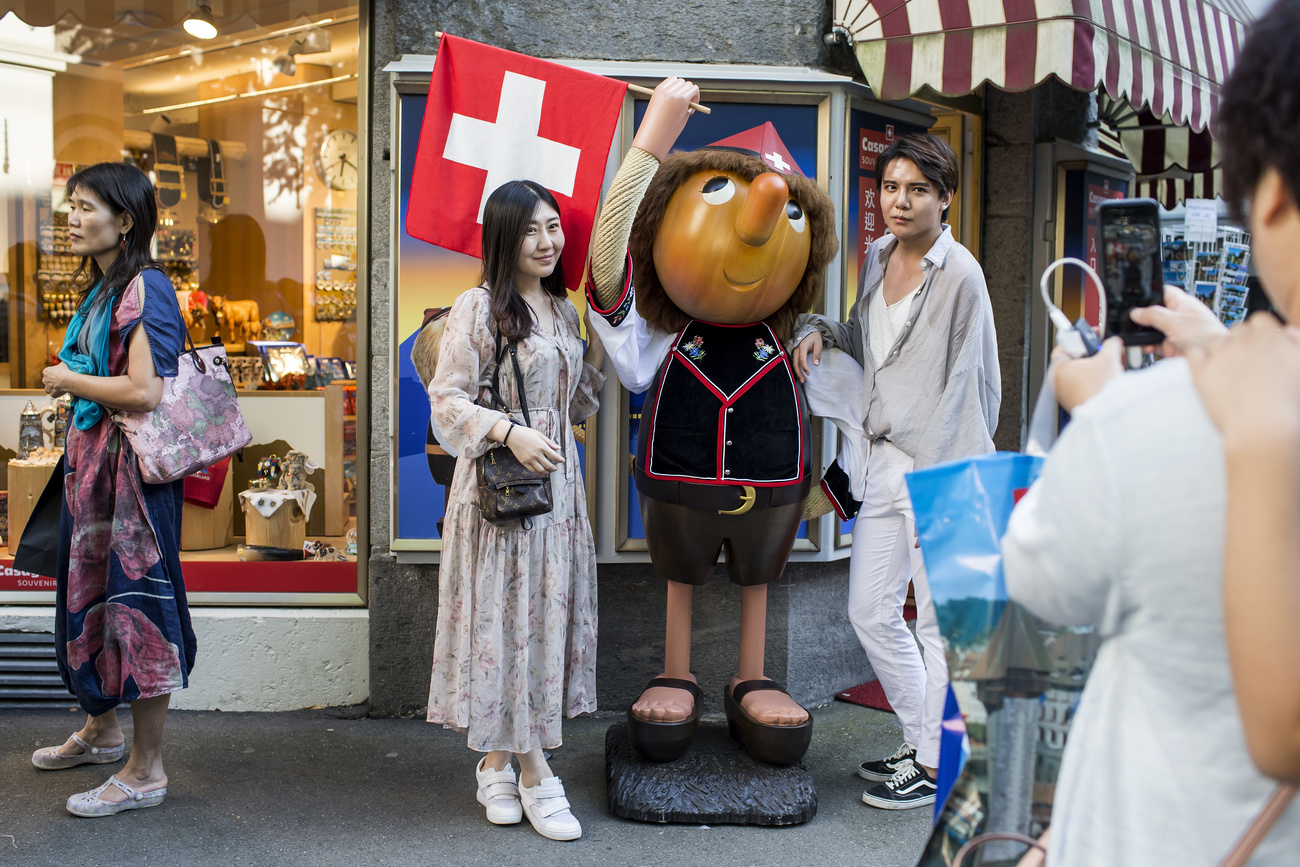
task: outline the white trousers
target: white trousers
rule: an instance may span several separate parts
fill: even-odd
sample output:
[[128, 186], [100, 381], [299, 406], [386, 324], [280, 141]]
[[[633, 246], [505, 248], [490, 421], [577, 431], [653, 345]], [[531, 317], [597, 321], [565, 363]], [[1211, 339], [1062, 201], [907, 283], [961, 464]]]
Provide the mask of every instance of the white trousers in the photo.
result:
[[[890, 443], [879, 441], [870, 446], [865, 496], [852, 532], [848, 616], [889, 701], [901, 722], [905, 741], [916, 748], [918, 763], [932, 768], [938, 765], [940, 734], [948, 676], [942, 640], [920, 550], [914, 546], [915, 521], [904, 477], [914, 467], [912, 458]], [[917, 612], [915, 640], [902, 615], [909, 579], [913, 583]]]

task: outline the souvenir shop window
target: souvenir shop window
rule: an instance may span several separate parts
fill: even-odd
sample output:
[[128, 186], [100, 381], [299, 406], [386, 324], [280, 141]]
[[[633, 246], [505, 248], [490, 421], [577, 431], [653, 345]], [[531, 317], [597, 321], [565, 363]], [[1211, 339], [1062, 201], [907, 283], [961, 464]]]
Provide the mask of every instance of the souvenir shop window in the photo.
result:
[[[41, 371], [58, 351], [73, 310], [75, 258], [70, 251], [64, 181], [79, 167], [101, 161], [129, 161], [151, 175], [158, 190], [159, 218], [154, 254], [171, 281], [193, 343], [223, 341], [240, 404], [254, 439], [241, 456], [187, 479], [181, 543], [185, 577], [193, 603], [359, 604], [365, 593], [356, 562], [357, 384], [357, 307], [367, 288], [358, 282], [359, 189], [359, 20], [357, 3], [306, 0], [290, 9], [283, 3], [245, 4], [247, 13], [213, 20], [218, 34], [201, 42], [176, 21], [92, 27], [69, 15], [51, 27], [29, 27], [11, 15], [0, 21], [0, 39], [26, 38], [49, 68], [42, 76], [0, 63], [0, 86], [22, 104], [0, 107], [8, 130], [10, 171], [0, 196], [0, 304], [7, 304], [0, 362], [9, 390], [0, 392], [0, 418], [22, 420], [0, 426], [9, 522], [0, 533], [15, 545], [29, 492], [39, 491], [63, 437], [65, 407], [51, 404], [39, 387]], [[0, 570], [0, 599], [43, 602], [53, 583]]]

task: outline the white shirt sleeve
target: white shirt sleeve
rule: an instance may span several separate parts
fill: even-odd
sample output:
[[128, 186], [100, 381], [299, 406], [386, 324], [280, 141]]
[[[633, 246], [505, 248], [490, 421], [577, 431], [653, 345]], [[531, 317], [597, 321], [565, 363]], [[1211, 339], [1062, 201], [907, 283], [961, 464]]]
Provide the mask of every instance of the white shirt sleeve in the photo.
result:
[[1009, 597], [1046, 621], [1063, 625], [1085, 625], [1103, 623], [1118, 613], [1119, 557], [1116, 546], [1122, 536], [1116, 525], [1119, 508], [1112, 468], [1099, 431], [1086, 407], [1081, 407], [1048, 457], [1040, 477], [1014, 509], [1003, 542], [1004, 573]]
[[623, 386], [633, 393], [641, 393], [651, 385], [660, 366], [671, 350], [677, 334], [653, 327], [643, 319], [632, 304], [625, 318], [618, 326], [610, 325], [604, 317], [593, 313], [589, 320], [599, 336]]

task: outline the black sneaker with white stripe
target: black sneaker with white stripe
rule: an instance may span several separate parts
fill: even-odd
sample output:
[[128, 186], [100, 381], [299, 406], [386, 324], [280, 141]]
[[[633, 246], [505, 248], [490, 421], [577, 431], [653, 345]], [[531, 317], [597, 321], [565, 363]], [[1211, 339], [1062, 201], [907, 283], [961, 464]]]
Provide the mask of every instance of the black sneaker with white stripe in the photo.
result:
[[881, 809], [904, 810], [933, 804], [936, 798], [936, 782], [918, 765], [910, 759], [890, 780], [865, 792], [862, 797], [864, 803]]
[[875, 782], [884, 782], [890, 780], [900, 769], [904, 763], [915, 759], [916, 750], [905, 742], [895, 753], [887, 758], [875, 761], [863, 761], [858, 768], [858, 774], [861, 778]]

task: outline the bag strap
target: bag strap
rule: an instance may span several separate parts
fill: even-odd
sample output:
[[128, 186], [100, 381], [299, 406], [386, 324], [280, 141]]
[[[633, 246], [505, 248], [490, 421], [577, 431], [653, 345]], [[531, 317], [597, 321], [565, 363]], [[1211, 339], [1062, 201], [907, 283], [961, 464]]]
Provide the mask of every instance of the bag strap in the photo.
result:
[[[502, 346], [502, 336], [500, 332], [498, 322], [494, 358], [494, 366], [492, 380], [489, 391], [493, 401], [493, 408], [499, 407], [508, 415], [513, 415], [509, 405], [501, 396], [499, 392], [499, 374], [505, 351]], [[525, 426], [531, 427], [531, 422], [522, 372], [517, 357], [516, 341], [508, 341], [507, 347], [510, 354], [517, 381], [519, 397]]]
[[531, 428], [531, 424], [524, 380], [517, 357], [517, 342], [511, 341], [509, 345], [509, 349], [518, 387], [518, 392], [525, 425]]
[[951, 863], [951, 867], [962, 867], [967, 856], [975, 849], [988, 843], [996, 841], [1003, 841], [1019, 843], [1031, 848], [1046, 852], [1045, 847], [1035, 838], [1013, 832], [988, 832], [973, 837], [961, 846], [956, 852]]
[[[187, 328], [182, 328], [184, 335], [183, 349], [178, 359], [188, 354], [196, 369], [202, 374], [206, 374], [206, 365], [193, 342], [191, 334]], [[144, 308], [147, 298], [147, 286], [144, 276], [144, 268], [132, 279], [127, 291], [134, 289], [138, 294], [141, 319], [141, 327], [143, 327]], [[161, 269], [155, 269], [162, 273]]]
[[1279, 784], [1274, 790], [1259, 812], [1251, 822], [1230, 851], [1220, 863], [1220, 867], [1245, 867], [1256, 849], [1289, 806], [1297, 793], [1297, 784]]

